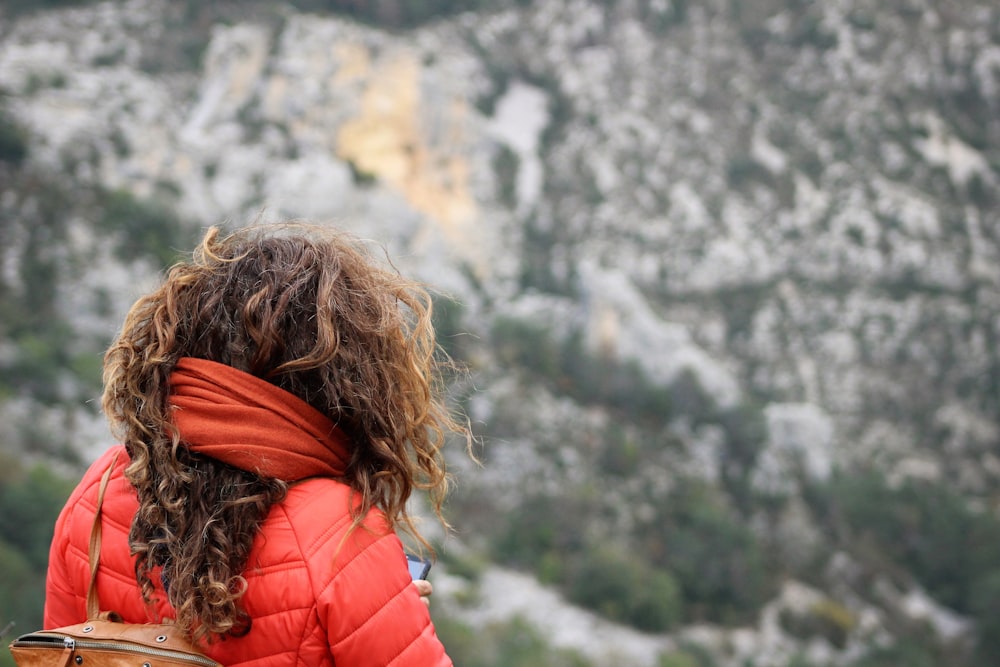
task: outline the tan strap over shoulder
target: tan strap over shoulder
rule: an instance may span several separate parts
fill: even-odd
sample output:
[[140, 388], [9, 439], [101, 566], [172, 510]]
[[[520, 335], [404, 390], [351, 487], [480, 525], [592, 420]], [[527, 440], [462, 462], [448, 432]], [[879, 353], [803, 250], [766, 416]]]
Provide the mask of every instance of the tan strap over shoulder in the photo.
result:
[[101, 479], [96, 505], [96, 510], [90, 538], [89, 551], [90, 577], [87, 595], [87, 618], [93, 620], [98, 619], [100, 607], [96, 583], [100, 555], [102, 534], [102, 507], [105, 494], [112, 473], [117, 462], [118, 454], [116, 454]]

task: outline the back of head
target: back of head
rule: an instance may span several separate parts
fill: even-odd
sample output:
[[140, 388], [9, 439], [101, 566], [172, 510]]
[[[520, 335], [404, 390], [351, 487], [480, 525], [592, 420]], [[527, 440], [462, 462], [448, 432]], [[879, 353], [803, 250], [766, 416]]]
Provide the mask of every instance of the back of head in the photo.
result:
[[[430, 296], [419, 285], [381, 266], [354, 239], [326, 228], [289, 224], [246, 228], [227, 235], [211, 228], [191, 258], [172, 267], [160, 288], [136, 301], [105, 360], [104, 410], [133, 459], [125, 474], [138, 491], [140, 507], [129, 538], [137, 555], [137, 578], [147, 595], [153, 591], [148, 572], [160, 564], [171, 581], [209, 583], [170, 585], [170, 599], [183, 626], [202, 635], [246, 632], [250, 624], [237, 605], [243, 590], [240, 575], [257, 525], [284, 492], [284, 481], [264, 479], [188, 451], [171, 421], [168, 378], [181, 358], [190, 357], [223, 363], [267, 381], [299, 397], [331, 419], [345, 433], [351, 445], [345, 479], [363, 499], [357, 521], [373, 506], [381, 507], [392, 525], [416, 534], [404, 505], [414, 487], [428, 489], [438, 515], [447, 485], [440, 449], [447, 431], [464, 432], [439, 399]], [[211, 550], [198, 543], [204, 531], [230, 559], [223, 569], [205, 560]], [[221, 602], [204, 587], [221, 585], [233, 593]], [[209, 519], [212, 515], [228, 517], [221, 526]]]

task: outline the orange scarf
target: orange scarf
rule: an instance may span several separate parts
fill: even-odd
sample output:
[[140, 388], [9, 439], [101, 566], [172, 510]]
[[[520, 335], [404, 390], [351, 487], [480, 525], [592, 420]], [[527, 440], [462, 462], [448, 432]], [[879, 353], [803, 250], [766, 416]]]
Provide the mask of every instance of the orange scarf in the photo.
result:
[[263, 477], [294, 481], [315, 476], [338, 477], [344, 475], [349, 457], [349, 441], [330, 419], [296, 396], [264, 380], [226, 365], [202, 359], [182, 357], [170, 377], [172, 416], [182, 440], [194, 451]]

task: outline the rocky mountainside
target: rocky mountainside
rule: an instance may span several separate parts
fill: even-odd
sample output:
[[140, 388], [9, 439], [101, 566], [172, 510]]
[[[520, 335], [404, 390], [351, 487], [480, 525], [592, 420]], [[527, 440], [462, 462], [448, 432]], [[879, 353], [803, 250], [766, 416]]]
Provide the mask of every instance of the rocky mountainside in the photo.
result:
[[452, 456], [458, 484], [450, 512], [460, 534], [444, 542], [438, 602], [454, 655], [476, 644], [463, 632], [506, 624], [493, 649], [524, 631], [554, 646], [546, 664], [622, 661], [652, 665], [984, 665], [999, 657], [1000, 537], [1000, 74], [1000, 10], [987, 0], [686, 1], [570, 0], [480, 3], [475, 11], [433, 14], [404, 29], [301, 3], [200, 4], [126, 0], [0, 15], [0, 88], [5, 93], [0, 140], [0, 407], [4, 448], [84, 461], [107, 443], [95, 406], [100, 352], [131, 299], [207, 224], [296, 217], [330, 222], [382, 244], [399, 267], [441, 290], [439, 326], [446, 349], [470, 369], [452, 388], [482, 438], [482, 467]]

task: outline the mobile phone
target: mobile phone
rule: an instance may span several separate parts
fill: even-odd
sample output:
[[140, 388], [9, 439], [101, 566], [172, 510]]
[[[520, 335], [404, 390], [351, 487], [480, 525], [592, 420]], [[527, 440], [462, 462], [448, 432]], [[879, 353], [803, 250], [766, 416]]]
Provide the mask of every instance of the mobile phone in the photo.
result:
[[407, 556], [409, 571], [413, 580], [426, 579], [427, 576], [431, 567], [431, 563], [430, 561], [408, 553]]

